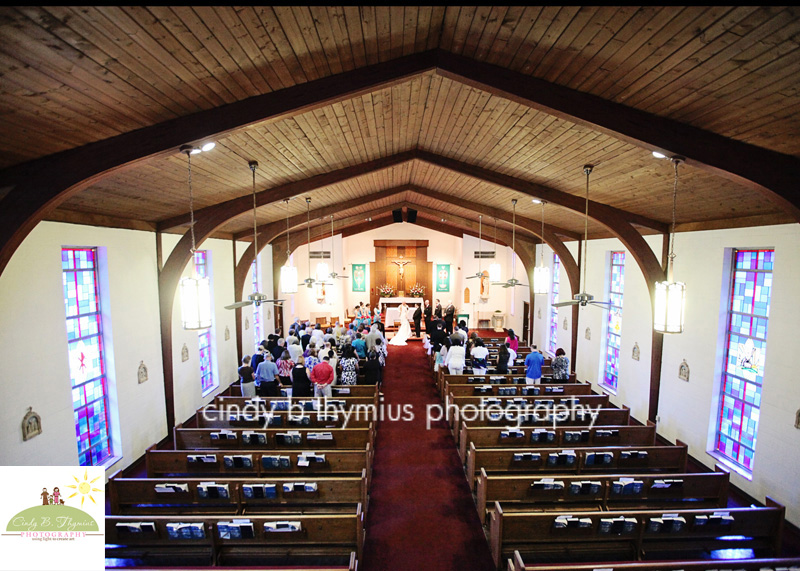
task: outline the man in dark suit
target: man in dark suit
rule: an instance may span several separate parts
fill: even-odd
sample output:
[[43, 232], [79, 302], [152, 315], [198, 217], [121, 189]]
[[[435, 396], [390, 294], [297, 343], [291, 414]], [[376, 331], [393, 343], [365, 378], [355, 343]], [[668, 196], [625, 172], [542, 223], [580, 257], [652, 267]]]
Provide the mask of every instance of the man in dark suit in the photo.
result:
[[422, 312], [421, 305], [417, 305], [415, 310], [413, 314], [414, 328], [416, 337], [421, 337], [421, 324]]
[[436, 299], [436, 303], [433, 315], [438, 319], [442, 319], [443, 315], [442, 311], [442, 307], [439, 299]]
[[432, 328], [431, 324], [432, 320], [432, 308], [430, 304], [429, 300], [425, 300], [425, 307], [423, 313], [425, 324], [425, 330], [429, 337], [432, 332]]
[[451, 335], [453, 332], [453, 324], [454, 320], [455, 308], [452, 303], [452, 301], [448, 301], [448, 305], [446, 306], [444, 314], [444, 318], [448, 335]]

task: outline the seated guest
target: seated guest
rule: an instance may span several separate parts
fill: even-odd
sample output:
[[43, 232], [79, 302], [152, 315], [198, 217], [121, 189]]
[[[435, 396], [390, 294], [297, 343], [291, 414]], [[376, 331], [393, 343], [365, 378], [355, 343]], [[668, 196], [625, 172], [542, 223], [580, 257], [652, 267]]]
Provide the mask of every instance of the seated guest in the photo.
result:
[[359, 358], [353, 346], [351, 345], [346, 345], [343, 350], [342, 356], [339, 362], [339, 366], [341, 373], [341, 385], [355, 385], [357, 381], [359, 369]]
[[276, 363], [279, 371], [279, 378], [282, 385], [285, 386], [291, 385], [291, 372], [295, 365], [288, 351], [285, 350]]
[[551, 362], [552, 376], [554, 380], [568, 381], [570, 375], [569, 368], [569, 360], [566, 356], [563, 348], [557, 348], [555, 355], [555, 359]]
[[242, 359], [242, 365], [238, 370], [240, 380], [242, 396], [247, 397], [252, 397], [256, 396], [255, 385], [255, 373], [250, 365], [251, 361], [251, 357], [249, 355], [245, 355]]
[[473, 373], [477, 375], [486, 374], [487, 370], [488, 356], [489, 353], [487, 348], [485, 347], [482, 339], [476, 338], [474, 342], [474, 346], [471, 350], [471, 356]]
[[292, 387], [292, 397], [313, 397], [312, 383], [308, 376], [308, 372], [306, 368], [304, 359], [301, 355], [291, 371]]
[[369, 353], [365, 364], [363, 368], [364, 375], [363, 382], [359, 379], [358, 384], [371, 385], [376, 385], [381, 383], [381, 366], [379, 361], [377, 352], [373, 350]]
[[314, 396], [330, 398], [332, 395], [332, 390], [331, 386], [334, 380], [334, 373], [333, 369], [329, 363], [326, 356], [311, 370], [310, 379], [314, 385]]
[[352, 345], [356, 352], [359, 358], [366, 359], [366, 343], [361, 334], [357, 332], [355, 340], [353, 340]]
[[450, 374], [462, 374], [465, 364], [465, 349], [460, 340], [456, 344], [452, 344], [448, 350], [443, 364], [447, 367]]
[[272, 360], [272, 355], [266, 351], [264, 361], [260, 363], [256, 371], [255, 378], [256, 378], [258, 395], [267, 397], [280, 396], [280, 387], [278, 379], [279, 373], [278, 368]]
[[498, 355], [497, 364], [494, 372], [497, 374], [508, 374], [509, 370], [509, 363], [513, 361], [509, 361], [509, 352], [508, 347], [504, 344], [499, 348]]

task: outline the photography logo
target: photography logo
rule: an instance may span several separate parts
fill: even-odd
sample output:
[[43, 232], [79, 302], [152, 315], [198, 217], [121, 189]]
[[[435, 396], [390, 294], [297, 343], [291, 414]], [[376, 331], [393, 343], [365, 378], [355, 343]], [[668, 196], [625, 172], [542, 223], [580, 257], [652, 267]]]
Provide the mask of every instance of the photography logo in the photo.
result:
[[[90, 535], [97, 535], [101, 533], [100, 526], [94, 517], [82, 509], [87, 503], [102, 507], [103, 503], [103, 488], [102, 473], [91, 479], [88, 468], [74, 470], [83, 474], [72, 474], [72, 480], [64, 481], [62, 476], [57, 485], [51, 487], [43, 486], [38, 498], [30, 497], [32, 506], [22, 510], [11, 517], [6, 526], [6, 535], [18, 535], [24, 539], [44, 542], [81, 540]], [[52, 482], [50, 476], [41, 477], [43, 483]]]

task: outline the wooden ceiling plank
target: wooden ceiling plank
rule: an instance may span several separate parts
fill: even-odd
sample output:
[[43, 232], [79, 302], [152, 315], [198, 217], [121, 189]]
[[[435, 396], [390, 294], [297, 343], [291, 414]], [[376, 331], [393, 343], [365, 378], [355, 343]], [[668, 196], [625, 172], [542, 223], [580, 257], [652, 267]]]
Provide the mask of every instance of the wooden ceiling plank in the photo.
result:
[[149, 7], [131, 6], [124, 9], [103, 9], [102, 16], [108, 19], [112, 31], [116, 25], [125, 30], [133, 43], [140, 48], [130, 55], [141, 57], [146, 66], [155, 77], [168, 78], [173, 74], [181, 78], [177, 87], [178, 92], [183, 92], [183, 107], [187, 108], [193, 104], [195, 100], [191, 93], [198, 93], [211, 103], [202, 105], [203, 109], [212, 108], [233, 101], [235, 98], [227, 83], [217, 79], [211, 70], [202, 65], [197, 56], [205, 50], [202, 45], [185, 26], [178, 15], [169, 8], [155, 5]]
[[365, 55], [368, 65], [374, 65], [382, 61], [379, 55], [377, 21], [377, 8], [374, 6], [359, 6], [360, 26], [363, 35]]
[[234, 9], [239, 20], [244, 30], [240, 41], [256, 67], [258, 68], [274, 92], [295, 84], [295, 80], [285, 63], [282, 56], [267, 30], [261, 16], [266, 8], [251, 6], [242, 6]]
[[536, 68], [535, 75], [552, 82], [551, 76], [558, 74], [553, 72], [553, 66], [557, 64], [564, 66], [570, 61], [577, 56], [582, 46], [582, 40], [577, 40], [586, 29], [600, 7], [588, 6], [579, 6], [576, 10], [564, 15], [564, 26], [555, 38], [550, 49], [543, 55]]
[[360, 8], [356, 6], [343, 6], [344, 20], [339, 24], [345, 28], [343, 33], [347, 36], [351, 52], [351, 57], [354, 68], [364, 67], [369, 64], [367, 60], [365, 48], [365, 40], [361, 24]]
[[454, 34], [456, 30], [459, 19], [459, 15], [462, 8], [461, 6], [446, 6], [443, 20], [441, 28], [441, 34], [438, 48], [453, 52], [455, 49], [453, 45], [454, 38]]
[[504, 26], [507, 21], [507, 17], [511, 12], [511, 21], [513, 21], [519, 12], [521, 7], [497, 6], [492, 6], [486, 19], [486, 22], [474, 47], [470, 45], [468, 49], [469, 54], [468, 57], [483, 61], [491, 54], [500, 34], [504, 32]]
[[277, 22], [288, 45], [303, 71], [307, 81], [311, 81], [325, 76], [325, 63], [319, 54], [322, 50], [315, 52], [312, 48], [314, 41], [314, 37], [305, 37], [296, 13], [302, 11], [302, 6], [297, 10], [292, 6], [271, 6], [274, 12]]
[[[512, 61], [532, 33], [544, 6], [523, 6], [521, 7], [512, 7], [498, 37], [500, 41], [492, 48], [492, 54], [485, 60], [489, 63], [503, 67], [511, 67]], [[521, 12], [517, 12], [514, 8], [522, 8]]]
[[416, 38], [417, 28], [419, 24], [420, 11], [420, 7], [406, 4], [403, 8], [403, 20], [402, 31], [400, 35], [402, 48], [401, 55], [406, 56], [416, 52]]
[[333, 29], [327, 6], [319, 6], [311, 5], [301, 10], [295, 10], [304, 15], [303, 25], [305, 33], [310, 33], [312, 26], [321, 47], [321, 53], [324, 55], [330, 74], [339, 74], [344, 71], [353, 68], [343, 65], [338, 47], [339, 43]]
[[559, 13], [561, 7], [555, 6], [544, 6], [541, 11], [537, 14], [536, 19], [529, 31], [527, 36], [516, 51], [512, 60], [504, 66], [524, 74], [528, 74], [533, 70], [533, 66], [528, 66], [528, 61], [532, 58], [536, 57], [537, 50], [547, 49], [541, 45], [548, 29]]
[[[90, 72], [95, 73], [97, 68], [110, 71], [114, 74], [104, 74], [104, 79], [111, 84], [110, 78], [116, 75], [119, 79], [112, 84], [133, 101], [141, 101], [137, 112], [151, 121], [163, 120], [164, 113], [176, 114], [182, 111], [182, 106], [174, 102], [175, 91], [168, 89], [163, 92], [153, 87], [152, 82], [143, 78], [151, 71], [131, 57], [116, 43], [108, 40], [80, 16], [80, 11], [55, 5], [54, 7], [23, 7], [19, 9], [31, 19], [45, 23], [46, 31], [72, 47], [70, 51], [79, 54], [79, 59], [86, 58], [86, 62], [95, 62], [96, 68], [89, 68]], [[83, 112], [94, 116], [100, 111], [90, 107]]]

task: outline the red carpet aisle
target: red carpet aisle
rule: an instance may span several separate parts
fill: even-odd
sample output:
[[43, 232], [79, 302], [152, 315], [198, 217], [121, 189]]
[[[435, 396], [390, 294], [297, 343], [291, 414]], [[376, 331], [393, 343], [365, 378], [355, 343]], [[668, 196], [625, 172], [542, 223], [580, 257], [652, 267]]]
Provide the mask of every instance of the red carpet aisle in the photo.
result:
[[360, 569], [367, 571], [402, 570], [493, 570], [490, 554], [451, 434], [443, 421], [432, 423], [431, 430], [426, 430], [426, 406], [440, 403], [433, 386], [426, 356], [420, 342], [410, 342], [406, 347], [390, 347], [383, 389], [385, 409], [396, 418], [403, 405], [412, 404], [415, 417], [412, 422], [384, 420], [379, 426], [373, 469], [365, 548]]

